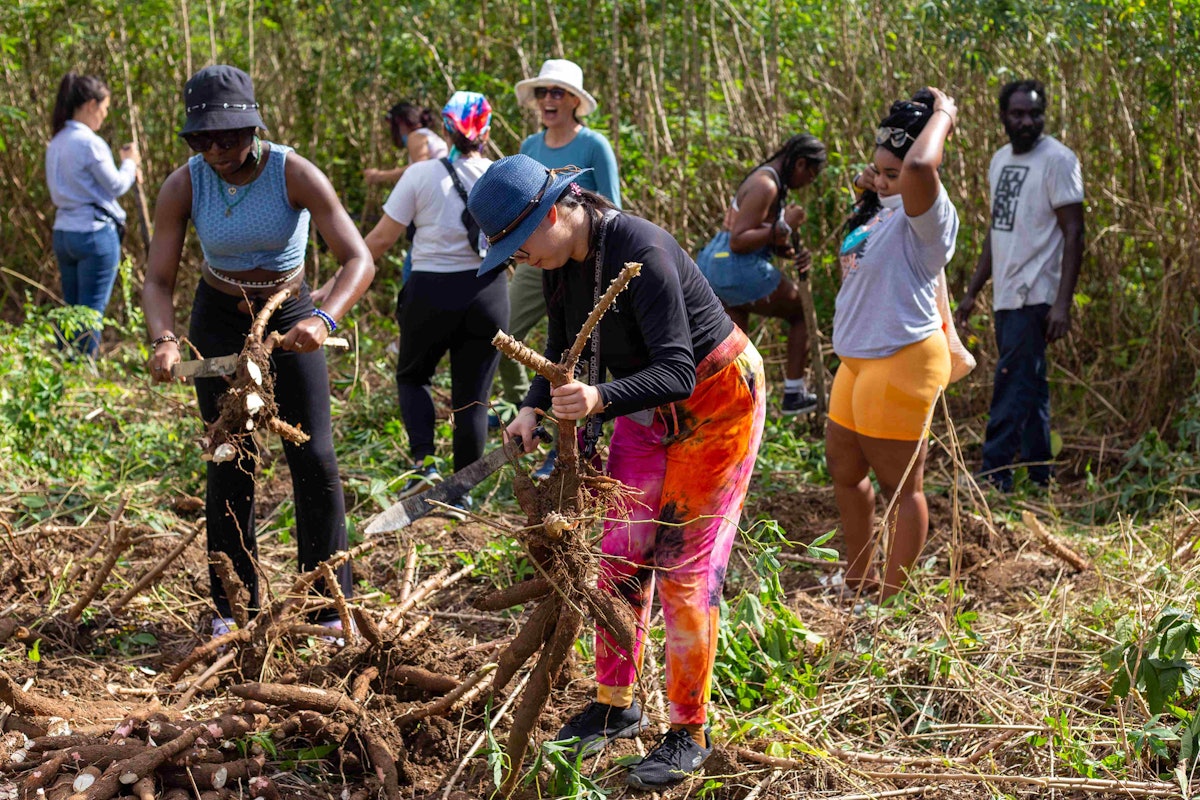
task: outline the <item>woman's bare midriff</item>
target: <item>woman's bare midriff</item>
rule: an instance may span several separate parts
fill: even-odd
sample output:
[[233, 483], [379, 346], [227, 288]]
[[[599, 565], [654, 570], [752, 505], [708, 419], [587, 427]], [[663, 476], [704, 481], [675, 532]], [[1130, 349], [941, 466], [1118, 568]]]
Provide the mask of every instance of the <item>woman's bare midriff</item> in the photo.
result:
[[293, 270], [281, 272], [262, 269], [254, 269], [236, 272], [230, 272], [216, 269], [203, 262], [202, 273], [204, 281], [211, 287], [223, 293], [233, 296], [269, 296], [284, 288], [300, 285], [304, 278], [304, 271], [300, 270], [291, 279], [266, 286], [236, 286], [221, 280], [222, 277], [241, 283], [259, 283], [276, 281]]

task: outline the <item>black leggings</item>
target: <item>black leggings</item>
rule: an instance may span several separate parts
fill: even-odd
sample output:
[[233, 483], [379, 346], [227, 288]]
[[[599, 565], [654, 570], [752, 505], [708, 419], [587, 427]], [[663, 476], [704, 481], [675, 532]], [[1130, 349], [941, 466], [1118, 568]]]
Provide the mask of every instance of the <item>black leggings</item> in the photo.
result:
[[[276, 350], [271, 359], [279, 417], [309, 434], [311, 440], [300, 446], [283, 441], [284, 454], [291, 472], [300, 570], [308, 571], [347, 545], [344, 497], [332, 440], [328, 374], [323, 350], [303, 354]], [[226, 552], [251, 596], [251, 614], [259, 608], [254, 502], [256, 460], [251, 455], [221, 464], [207, 462], [207, 494], [206, 501], [208, 552]], [[238, 310], [239, 298], [221, 293], [201, 281], [194, 300], [188, 338], [206, 358], [240, 352], [253, 317]], [[272, 317], [266, 330], [285, 332], [302, 319], [310, 317], [313, 307], [307, 286], [303, 286], [298, 297], [285, 302]], [[209, 424], [219, 416], [217, 400], [229, 386], [225, 378], [196, 379], [195, 387], [202, 418]], [[230, 605], [214, 569], [209, 570], [212, 597], [220, 616], [231, 617]], [[351, 596], [350, 564], [343, 565], [337, 573], [343, 594]], [[318, 620], [337, 618], [335, 609], [326, 609], [315, 615]], [[253, 438], [247, 437], [244, 444], [249, 454], [258, 454]], [[323, 581], [317, 581], [316, 590], [327, 594]]]
[[425, 272], [418, 269], [413, 271], [400, 296], [397, 313], [401, 336], [396, 373], [400, 409], [415, 462], [434, 454], [435, 411], [430, 384], [440, 358], [449, 350], [451, 362], [452, 402], [454, 413], [453, 453], [455, 470], [464, 468], [482, 455], [487, 433], [487, 400], [500, 355], [491, 342], [497, 331], [508, 327], [509, 309], [507, 280], [502, 269], [478, 278], [473, 270], [448, 273]]

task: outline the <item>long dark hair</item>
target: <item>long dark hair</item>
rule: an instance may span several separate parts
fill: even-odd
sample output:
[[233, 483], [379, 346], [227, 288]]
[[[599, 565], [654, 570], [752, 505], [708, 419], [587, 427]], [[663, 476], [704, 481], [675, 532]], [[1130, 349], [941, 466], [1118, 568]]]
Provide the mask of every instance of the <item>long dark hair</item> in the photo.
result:
[[[570, 183], [563, 191], [555, 205], [566, 211], [580, 206], [588, 212], [587, 216], [589, 223], [589, 254], [593, 254], [598, 244], [599, 228], [596, 217], [610, 209], [617, 210], [616, 206], [605, 196]], [[561, 302], [564, 290], [564, 270], [554, 270], [544, 274], [545, 283], [550, 289], [550, 303]]]
[[[894, 128], [904, 130], [908, 135], [903, 145], [899, 147], [894, 146], [890, 140], [878, 145], [903, 160], [931, 118], [935, 99], [932, 93], [926, 87], [914, 93], [910, 100], [899, 100], [893, 103], [888, 114], [879, 124], [879, 128]], [[870, 190], [865, 192], [855, 205], [851, 214], [842, 227], [843, 234], [848, 234], [869, 221], [882, 207], [877, 193]]]
[[827, 160], [827, 149], [822, 141], [810, 133], [802, 132], [791, 137], [777, 150], [757, 165], [742, 178], [742, 184], [756, 171], [782, 157], [782, 164], [780, 172], [780, 186], [778, 194], [771, 206], [769, 217], [776, 217], [786, 200], [790, 177], [802, 159], [818, 170], [823, 167]]
[[72, 118], [79, 107], [93, 100], [101, 101], [110, 96], [111, 92], [103, 80], [95, 76], [78, 74], [74, 72], [69, 72], [61, 79], [52, 116], [52, 130], [55, 135], [65, 127], [66, 122]]
[[397, 147], [401, 146], [400, 133], [398, 123], [402, 121], [414, 130], [422, 127], [431, 128], [437, 115], [431, 110], [406, 101], [394, 104], [389, 110], [386, 116], [389, 123], [393, 140]]

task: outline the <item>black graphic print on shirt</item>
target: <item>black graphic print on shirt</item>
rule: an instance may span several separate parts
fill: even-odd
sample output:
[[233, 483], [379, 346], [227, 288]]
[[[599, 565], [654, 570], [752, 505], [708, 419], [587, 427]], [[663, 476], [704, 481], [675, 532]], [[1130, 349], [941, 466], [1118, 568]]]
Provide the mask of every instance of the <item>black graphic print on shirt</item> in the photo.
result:
[[992, 212], [992, 229], [1009, 232], [1013, 230], [1015, 222], [1018, 203], [1022, 187], [1028, 175], [1029, 166], [1014, 166], [1010, 165], [1003, 167], [995, 188], [995, 194]]

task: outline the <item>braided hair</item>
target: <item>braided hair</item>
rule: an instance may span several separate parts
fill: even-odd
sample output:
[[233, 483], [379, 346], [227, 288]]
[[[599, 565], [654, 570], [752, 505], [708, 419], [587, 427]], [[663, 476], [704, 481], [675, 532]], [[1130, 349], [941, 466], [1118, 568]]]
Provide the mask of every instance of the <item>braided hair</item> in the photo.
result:
[[[888, 114], [879, 124], [879, 128], [891, 128], [903, 130], [908, 134], [903, 144], [897, 148], [889, 139], [878, 145], [903, 161], [918, 137], [932, 117], [935, 98], [926, 87], [914, 93], [910, 100], [900, 100], [893, 103]], [[873, 218], [881, 207], [878, 195], [874, 190], [867, 190], [855, 205], [851, 215], [843, 225], [843, 233], [850, 233]]]
[[817, 170], [822, 169], [827, 160], [827, 150], [823, 142], [815, 136], [805, 131], [791, 137], [777, 150], [753, 168], [743, 179], [742, 184], [753, 173], [777, 159], [782, 158], [782, 166], [780, 172], [781, 186], [777, 197], [771, 208], [771, 217], [777, 216], [786, 199], [788, 188], [788, 180], [802, 159]]

